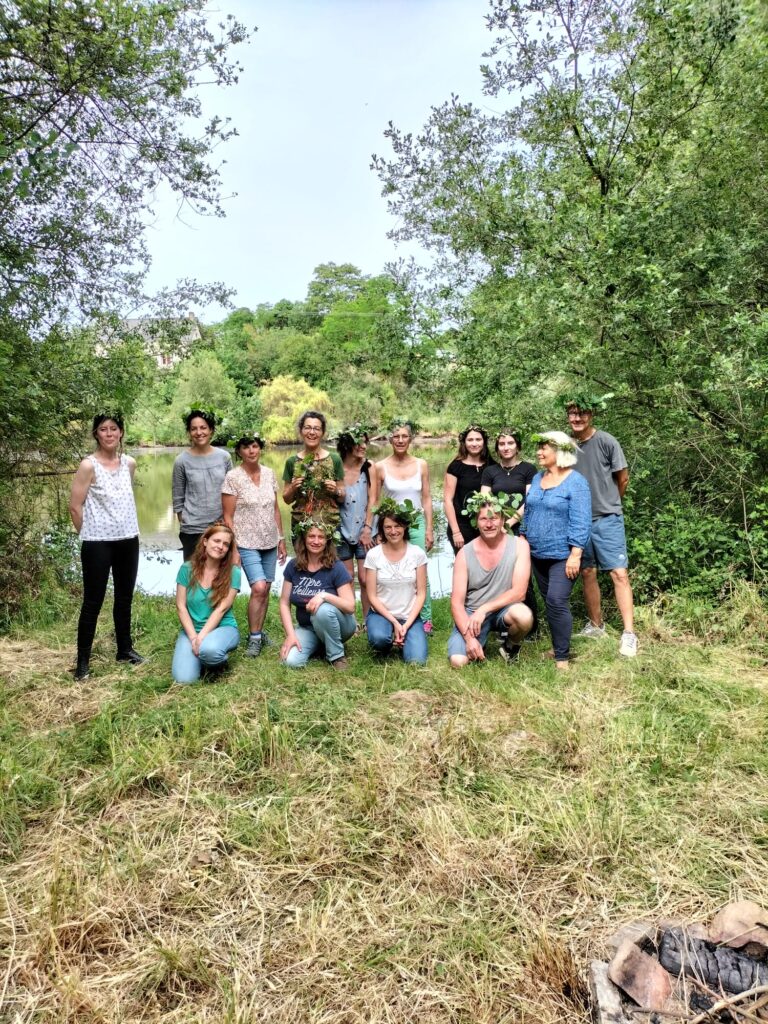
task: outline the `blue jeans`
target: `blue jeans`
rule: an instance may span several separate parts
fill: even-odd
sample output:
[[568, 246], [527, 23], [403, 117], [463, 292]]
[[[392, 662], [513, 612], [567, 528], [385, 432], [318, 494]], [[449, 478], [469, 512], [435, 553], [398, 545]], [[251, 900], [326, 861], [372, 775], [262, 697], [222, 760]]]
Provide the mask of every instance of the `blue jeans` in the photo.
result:
[[200, 646], [199, 656], [193, 653], [190, 640], [182, 630], [178, 636], [172, 662], [172, 675], [175, 682], [184, 685], [194, 683], [199, 680], [203, 667], [211, 667], [225, 664], [228, 659], [228, 653], [237, 648], [240, 639], [238, 630], [232, 626], [225, 625], [216, 628], [206, 635]]
[[[367, 635], [369, 644], [377, 653], [388, 654], [393, 648], [394, 629], [392, 623], [383, 616], [373, 611], [369, 611], [366, 620]], [[427, 640], [421, 619], [417, 619], [409, 628], [406, 634], [402, 650], [404, 663], [426, 664], [428, 649]], [[402, 624], [405, 619], [398, 619]]]
[[573, 623], [569, 600], [575, 581], [568, 578], [565, 573], [566, 560], [540, 559], [532, 556], [531, 561], [538, 587], [546, 607], [546, 615], [552, 638], [555, 660], [564, 661], [568, 659]]
[[354, 615], [342, 612], [332, 604], [326, 602], [321, 604], [317, 612], [310, 616], [311, 628], [297, 625], [295, 631], [302, 650], [293, 647], [283, 662], [287, 667], [296, 668], [304, 667], [312, 656], [324, 646], [326, 660], [332, 663], [345, 655], [344, 642], [354, 635], [357, 625]]
[[[477, 639], [484, 651], [491, 629], [500, 635], [509, 629], [504, 621], [504, 617], [513, 605], [509, 605], [497, 611], [491, 612], [486, 615]], [[455, 623], [448, 642], [448, 658], [457, 655], [466, 657], [466, 642]], [[469, 617], [473, 614], [473, 608], [465, 606], [465, 612]]]

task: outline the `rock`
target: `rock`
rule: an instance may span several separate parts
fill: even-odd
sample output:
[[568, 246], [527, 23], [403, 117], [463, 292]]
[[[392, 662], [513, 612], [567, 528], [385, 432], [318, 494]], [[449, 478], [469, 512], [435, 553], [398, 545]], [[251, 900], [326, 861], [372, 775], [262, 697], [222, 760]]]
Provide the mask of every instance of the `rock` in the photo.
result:
[[768, 911], [751, 901], [744, 900], [731, 903], [724, 907], [714, 918], [709, 929], [709, 938], [711, 942], [727, 945], [734, 948], [740, 948], [749, 944], [757, 943], [764, 948], [768, 947]]
[[621, 945], [609, 965], [608, 977], [643, 1009], [650, 1010], [663, 1010], [672, 996], [672, 981], [670, 976], [656, 960], [641, 950], [631, 939], [627, 939]]
[[652, 922], [640, 919], [627, 923], [606, 939], [606, 946], [615, 953], [625, 941], [630, 940], [643, 949], [647, 944], [655, 942], [657, 934], [657, 926]]
[[608, 964], [602, 961], [591, 961], [589, 975], [589, 985], [596, 1024], [630, 1024], [629, 1018], [623, 1012], [620, 990], [613, 984], [608, 975]]

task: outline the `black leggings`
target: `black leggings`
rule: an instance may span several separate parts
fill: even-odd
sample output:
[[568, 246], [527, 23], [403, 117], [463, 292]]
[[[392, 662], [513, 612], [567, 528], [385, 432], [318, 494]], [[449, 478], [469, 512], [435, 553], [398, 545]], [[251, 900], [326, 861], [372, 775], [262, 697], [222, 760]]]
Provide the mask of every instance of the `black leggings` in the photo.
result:
[[133, 647], [131, 632], [131, 609], [139, 562], [139, 537], [112, 541], [83, 541], [81, 545], [81, 559], [83, 574], [83, 601], [79, 618], [77, 639], [78, 657], [90, 658], [98, 617], [105, 597], [110, 571], [113, 577], [114, 595], [113, 617], [118, 655], [128, 653]]

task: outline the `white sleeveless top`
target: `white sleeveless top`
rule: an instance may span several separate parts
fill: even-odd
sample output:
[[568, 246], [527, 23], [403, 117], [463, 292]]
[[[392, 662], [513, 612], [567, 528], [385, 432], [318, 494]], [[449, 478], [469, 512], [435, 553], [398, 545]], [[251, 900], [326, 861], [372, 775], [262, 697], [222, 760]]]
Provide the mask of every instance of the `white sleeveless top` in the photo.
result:
[[95, 541], [120, 540], [138, 536], [139, 528], [128, 458], [122, 454], [119, 467], [113, 472], [108, 471], [93, 455], [89, 457], [94, 469], [94, 478], [87, 493], [83, 509], [83, 520], [80, 535], [81, 540]]
[[418, 465], [416, 473], [410, 477], [401, 480], [390, 476], [385, 470], [383, 484], [383, 490], [385, 495], [393, 497], [400, 505], [407, 499], [411, 500], [415, 508], [419, 509], [423, 508], [421, 493], [422, 488], [420, 468]]

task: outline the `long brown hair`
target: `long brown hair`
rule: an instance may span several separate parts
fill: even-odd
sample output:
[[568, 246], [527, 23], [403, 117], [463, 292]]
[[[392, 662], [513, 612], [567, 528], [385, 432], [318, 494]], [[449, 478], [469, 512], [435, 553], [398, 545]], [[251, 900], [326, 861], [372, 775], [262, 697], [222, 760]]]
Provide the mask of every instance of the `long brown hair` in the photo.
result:
[[231, 570], [233, 561], [234, 545], [234, 532], [223, 524], [213, 524], [206, 529], [199, 540], [192, 557], [189, 589], [202, 585], [202, 580], [207, 558], [205, 547], [203, 543], [216, 533], [222, 532], [230, 536], [230, 546], [224, 558], [220, 561], [218, 570], [211, 587], [211, 602], [214, 608], [226, 598], [232, 586], [231, 579]]
[[[308, 568], [308, 562], [309, 554], [307, 550], [305, 539], [305, 534], [298, 534], [294, 540], [295, 563], [297, 569], [305, 572]], [[320, 555], [319, 560], [322, 568], [331, 568], [338, 559], [335, 542], [332, 534], [326, 534], [326, 547]], [[322, 526], [317, 528], [322, 530]]]

